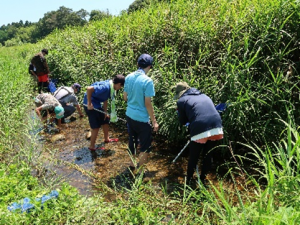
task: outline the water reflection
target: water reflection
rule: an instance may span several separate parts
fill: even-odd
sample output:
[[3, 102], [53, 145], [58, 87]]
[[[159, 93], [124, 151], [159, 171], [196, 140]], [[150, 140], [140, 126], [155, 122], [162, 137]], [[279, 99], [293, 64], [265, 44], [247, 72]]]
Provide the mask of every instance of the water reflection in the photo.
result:
[[[45, 149], [53, 154], [47, 154], [43, 151], [44, 157], [50, 159], [45, 163], [48, 169], [53, 171], [65, 181], [78, 189], [81, 194], [86, 195], [91, 195], [95, 192], [99, 192], [97, 185], [102, 185], [93, 182], [96, 176], [98, 183], [100, 181], [115, 190], [115, 188], [120, 189], [124, 188], [130, 189], [135, 180], [128, 168], [130, 164], [130, 157], [127, 151], [128, 133], [125, 124], [111, 124], [109, 132], [109, 136], [115, 138], [119, 138], [119, 142], [104, 144], [102, 131], [99, 132], [98, 138], [96, 144], [105, 149], [101, 150], [92, 151], [88, 149], [90, 141], [86, 139], [86, 135], [90, 128], [87, 118], [83, 118], [63, 125], [60, 134], [65, 135], [65, 140], [53, 142], [49, 141], [53, 135], [46, 133], [42, 135], [45, 140], [44, 144]], [[171, 162], [179, 152], [182, 146], [175, 146], [169, 147], [164, 139], [159, 139], [159, 137], [154, 137], [153, 147], [146, 168], [145, 176], [143, 182], [151, 181], [153, 185], [158, 187], [165, 186], [165, 190], [170, 192], [183, 183], [187, 164], [188, 149], [179, 157], [175, 164]], [[49, 163], [51, 158], [58, 159], [61, 163]], [[36, 129], [41, 129], [37, 125]], [[32, 121], [36, 121], [35, 117]]]

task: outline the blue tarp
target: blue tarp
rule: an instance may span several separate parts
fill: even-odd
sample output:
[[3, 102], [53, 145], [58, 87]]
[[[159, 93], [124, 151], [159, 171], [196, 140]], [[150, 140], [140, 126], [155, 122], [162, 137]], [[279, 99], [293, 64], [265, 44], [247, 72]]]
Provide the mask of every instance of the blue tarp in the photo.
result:
[[[21, 204], [20, 204], [16, 202], [12, 203], [11, 205], [7, 207], [8, 209], [9, 210], [13, 212], [17, 210], [17, 209], [21, 209], [21, 212], [30, 212], [30, 209], [33, 209], [35, 207], [31, 202], [30, 204], [30, 199], [27, 197], [21, 201]], [[48, 195], [43, 195], [42, 198], [36, 198], [35, 201], [40, 202], [42, 204], [48, 200], [52, 199], [53, 198], [57, 198], [59, 194], [57, 194], [59, 193], [55, 190]]]

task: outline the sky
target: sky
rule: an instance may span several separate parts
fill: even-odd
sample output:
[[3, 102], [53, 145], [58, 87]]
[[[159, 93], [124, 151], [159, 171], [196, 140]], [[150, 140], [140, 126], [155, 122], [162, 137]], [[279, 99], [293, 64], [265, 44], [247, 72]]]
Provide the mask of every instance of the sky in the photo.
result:
[[63, 6], [71, 9], [75, 12], [83, 9], [89, 12], [93, 10], [99, 10], [104, 11], [109, 10], [110, 14], [114, 15], [118, 15], [122, 10], [128, 9], [129, 5], [135, 1], [133, 0], [1, 0], [0, 7], [0, 26], [8, 24], [14, 22], [18, 22], [21, 20], [25, 23], [26, 20], [30, 22], [38, 22], [42, 18], [43, 18], [45, 13], [58, 10], [60, 6]]

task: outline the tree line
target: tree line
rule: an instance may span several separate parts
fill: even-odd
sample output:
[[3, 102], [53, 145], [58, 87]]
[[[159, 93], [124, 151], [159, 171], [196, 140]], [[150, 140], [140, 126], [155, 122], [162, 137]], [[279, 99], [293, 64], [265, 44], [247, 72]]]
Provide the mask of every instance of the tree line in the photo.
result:
[[43, 38], [49, 34], [56, 29], [62, 29], [68, 26], [83, 26], [90, 21], [94, 21], [113, 16], [108, 11], [92, 10], [90, 13], [82, 8], [78, 11], [73, 11], [72, 9], [62, 6], [58, 10], [45, 13], [43, 18], [42, 18], [37, 22], [22, 21], [16, 22], [9, 24], [0, 26], [0, 46], [11, 46], [20, 45], [24, 43], [34, 43]]
[[[10, 24], [0, 26], [0, 46], [13, 46], [20, 45], [24, 43], [35, 43], [49, 34], [56, 29], [62, 29], [68, 26], [82, 26], [86, 25], [90, 21], [98, 21], [112, 16], [109, 11], [93, 10], [90, 13], [82, 8], [78, 11], [73, 11], [72, 9], [62, 6], [58, 10], [54, 11], [47, 12], [38, 22], [33, 22], [25, 21], [25, 23], [21, 20], [18, 22], [14, 22]], [[152, 2], [163, 2], [161, 1], [170, 2], [177, 0], [136, 0], [131, 4], [130, 4], [128, 9], [121, 12], [121, 14], [128, 13], [132, 13], [135, 11], [140, 10], [149, 6]]]

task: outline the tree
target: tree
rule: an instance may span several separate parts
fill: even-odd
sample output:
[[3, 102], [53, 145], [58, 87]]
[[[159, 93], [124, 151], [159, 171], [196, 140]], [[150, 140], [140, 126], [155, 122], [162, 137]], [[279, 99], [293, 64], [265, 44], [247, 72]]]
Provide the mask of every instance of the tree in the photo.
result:
[[146, 7], [150, 4], [150, 0], [136, 0], [129, 6], [128, 11], [128, 13], [132, 13], [133, 12], [141, 9]]
[[149, 6], [151, 2], [171, 2], [176, 0], [135, 0], [129, 7], [127, 11], [129, 12], [127, 13], [131, 13], [135, 11], [140, 10]]
[[80, 10], [75, 13], [82, 19], [82, 20], [87, 21], [87, 17], [91, 14], [89, 12], [83, 9], [80, 9]]
[[56, 11], [47, 12], [42, 19], [39, 20], [38, 25], [38, 29], [41, 35], [41, 37], [43, 37], [51, 33], [55, 28], [61, 29], [65, 28], [67, 26], [81, 26], [87, 23], [86, 18], [88, 14], [88, 12], [82, 9], [77, 12], [73, 12], [73, 10], [72, 9], [62, 6]]
[[90, 18], [89, 21], [97, 21], [101, 20], [105, 18], [111, 17], [111, 15], [109, 13], [108, 8], [106, 12], [104, 11], [96, 10], [92, 10], [90, 14]]
[[7, 39], [8, 41], [8, 36], [6, 31], [5, 30], [1, 28], [0, 31], [0, 42], [3, 46], [5, 42]]

